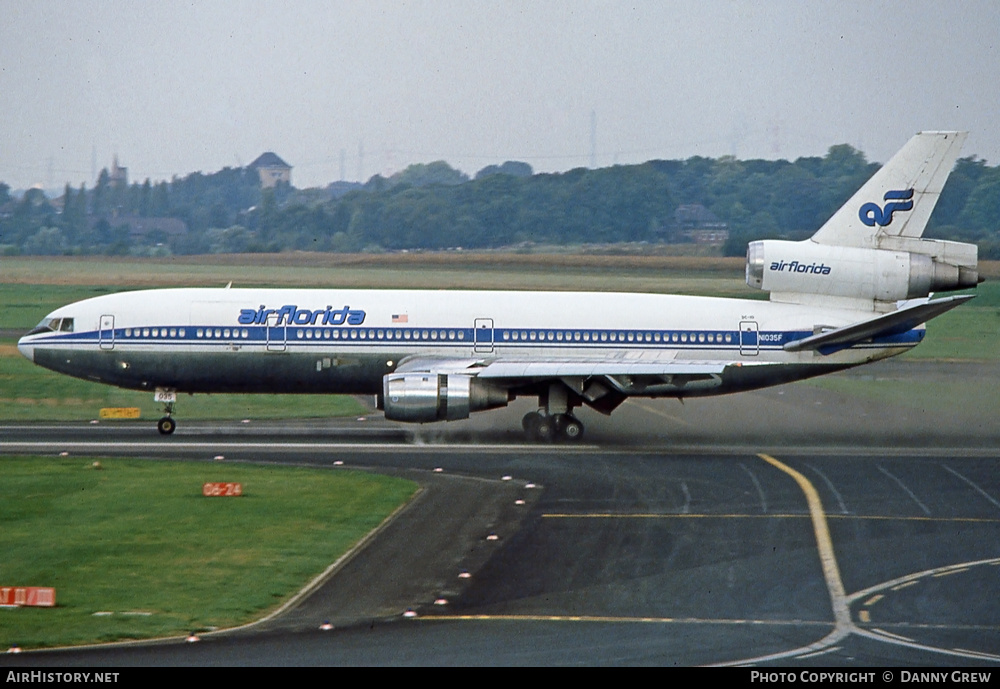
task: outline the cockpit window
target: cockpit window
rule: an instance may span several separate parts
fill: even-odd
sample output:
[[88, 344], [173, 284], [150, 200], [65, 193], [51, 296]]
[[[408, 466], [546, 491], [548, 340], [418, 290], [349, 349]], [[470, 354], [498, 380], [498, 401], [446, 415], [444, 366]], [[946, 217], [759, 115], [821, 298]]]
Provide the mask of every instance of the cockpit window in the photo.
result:
[[64, 332], [73, 332], [74, 328], [74, 318], [45, 318], [34, 328], [26, 334], [31, 335], [42, 333], [59, 331]]

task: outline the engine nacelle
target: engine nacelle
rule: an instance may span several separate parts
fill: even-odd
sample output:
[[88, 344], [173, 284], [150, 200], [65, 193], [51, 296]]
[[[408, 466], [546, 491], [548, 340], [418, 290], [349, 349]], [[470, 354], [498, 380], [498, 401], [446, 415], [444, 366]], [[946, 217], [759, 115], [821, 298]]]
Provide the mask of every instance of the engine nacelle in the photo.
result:
[[506, 406], [509, 400], [507, 390], [481, 381], [473, 376], [457, 374], [416, 373], [394, 373], [383, 376], [383, 405], [386, 419], [409, 422], [428, 422], [442, 420], [452, 420], [468, 418], [471, 412]]
[[[776, 240], [754, 241], [747, 246], [746, 282], [749, 286], [778, 294], [816, 294], [859, 299], [894, 301], [927, 296], [932, 292], [962, 289], [976, 286], [979, 280], [976, 265], [977, 246], [968, 244], [918, 239], [902, 245], [911, 250], [881, 248], [875, 249], [821, 245], [811, 241], [792, 242]], [[954, 262], [941, 260], [950, 257]]]

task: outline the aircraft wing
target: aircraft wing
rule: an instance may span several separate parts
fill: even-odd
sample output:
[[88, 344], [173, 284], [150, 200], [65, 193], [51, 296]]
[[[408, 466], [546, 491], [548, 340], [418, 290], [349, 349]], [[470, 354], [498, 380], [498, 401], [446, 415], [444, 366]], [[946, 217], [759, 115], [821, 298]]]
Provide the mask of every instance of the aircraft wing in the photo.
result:
[[827, 354], [866, 340], [903, 333], [971, 299], [976, 295], [959, 295], [937, 299], [926, 300], [922, 299], [891, 312], [847, 326], [824, 331], [802, 339], [786, 343], [782, 349], [792, 352], [812, 349]]
[[602, 357], [532, 358], [514, 358], [502, 357], [478, 359], [448, 358], [419, 355], [404, 360], [395, 371], [402, 373], [419, 372], [472, 375], [484, 379], [542, 379], [572, 377], [615, 376], [708, 376], [722, 373], [727, 366], [739, 363], [734, 361], [702, 361], [669, 359], [635, 360]]
[[648, 376], [703, 375], [720, 374], [732, 362], [718, 361], [707, 362], [689, 361], [637, 361], [600, 359], [551, 361], [498, 359], [479, 370], [478, 377], [495, 379], [504, 378], [546, 378], [608, 376]]
[[721, 360], [717, 361], [701, 361], [666, 359], [635, 360], [600, 357], [509, 358], [501, 357], [480, 360], [468, 359], [464, 360], [418, 356], [401, 363], [398, 372], [441, 374], [473, 377], [484, 384], [493, 383], [498, 389], [525, 388], [558, 380], [595, 410], [608, 414], [629, 396], [639, 394], [650, 396], [682, 396], [703, 394], [722, 385], [724, 371], [731, 366], [744, 366], [742, 362]]

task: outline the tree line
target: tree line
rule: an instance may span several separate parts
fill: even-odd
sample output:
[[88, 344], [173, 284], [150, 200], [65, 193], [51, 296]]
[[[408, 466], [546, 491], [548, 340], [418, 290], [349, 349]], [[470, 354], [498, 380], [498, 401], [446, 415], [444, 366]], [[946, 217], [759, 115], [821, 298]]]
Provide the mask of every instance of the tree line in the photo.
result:
[[[517, 246], [636, 242], [663, 243], [691, 242], [691, 222], [682, 221], [678, 208], [701, 207], [729, 232], [721, 252], [742, 255], [749, 240], [769, 238], [801, 239], [810, 235], [879, 168], [859, 151], [845, 144], [831, 147], [825, 156], [773, 161], [694, 157], [684, 160], [655, 160], [640, 164], [536, 174], [527, 163], [510, 162], [485, 168], [471, 178], [442, 161], [412, 166], [390, 177], [375, 176], [364, 184], [337, 183], [325, 189], [296, 189], [286, 184], [262, 190], [255, 170], [229, 167], [208, 175], [198, 172], [168, 181], [115, 186], [103, 170], [93, 189], [66, 187], [61, 198], [50, 200], [38, 189], [14, 199], [7, 184], [0, 183], [0, 252], [7, 254], [113, 254], [126, 255], [270, 252], [297, 250], [338, 252], [498, 248]], [[1000, 258], [1000, 170], [974, 157], [958, 160], [929, 224], [927, 236], [979, 243], [981, 258]]]

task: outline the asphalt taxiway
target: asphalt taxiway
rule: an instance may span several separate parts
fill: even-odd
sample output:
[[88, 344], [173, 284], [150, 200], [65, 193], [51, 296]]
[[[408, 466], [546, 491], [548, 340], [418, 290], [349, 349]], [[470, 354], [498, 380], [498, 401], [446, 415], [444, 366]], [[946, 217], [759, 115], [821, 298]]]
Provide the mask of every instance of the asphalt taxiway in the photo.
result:
[[[405, 474], [423, 485], [420, 495], [341, 566], [279, 614], [251, 627], [204, 637], [197, 645], [177, 641], [1, 656], [1, 665], [386, 665], [623, 664], [688, 665], [995, 665], [1000, 663], [1000, 498], [996, 431], [983, 410], [968, 410], [961, 428], [931, 424], [910, 406], [890, 409], [798, 384], [734, 397], [688, 402], [631, 402], [610, 420], [588, 415], [585, 441], [575, 446], [527, 445], [516, 431], [522, 407], [441, 427], [402, 429], [376, 418], [332, 422], [203, 424], [182, 419], [176, 435], [160, 439], [150, 425], [33, 425], [0, 427], [0, 452], [142, 456], [156, 458], [297, 463]], [[324, 619], [333, 622], [333, 631], [318, 629]]]

